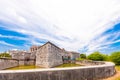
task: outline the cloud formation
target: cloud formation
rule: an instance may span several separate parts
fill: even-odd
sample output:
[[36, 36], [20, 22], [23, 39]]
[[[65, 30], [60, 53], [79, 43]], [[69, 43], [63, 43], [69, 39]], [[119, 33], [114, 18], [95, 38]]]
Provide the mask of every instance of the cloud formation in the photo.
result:
[[28, 36], [27, 38], [23, 38], [15, 36], [0, 35], [0, 37], [9, 38], [15, 38], [19, 40], [26, 40], [29, 42], [24, 45], [30, 46], [31, 44], [35, 44], [40, 45], [47, 41], [50, 41], [54, 43], [62, 48], [64, 48], [68, 50], [90, 53], [97, 50], [101, 51], [106, 50], [105, 52], [107, 52], [108, 48], [111, 48], [111, 45], [119, 42], [118, 38], [120, 35], [119, 36], [119, 31], [115, 31], [110, 33], [105, 33], [107, 30], [114, 29], [114, 25], [118, 24], [120, 20], [120, 5], [119, 0], [28, 0], [30, 1], [23, 0], [17, 1], [19, 0], [8, 1], [10, 0], [0, 0], [0, 22], [5, 23], [1, 27], [5, 28], [12, 31], [15, 31]]

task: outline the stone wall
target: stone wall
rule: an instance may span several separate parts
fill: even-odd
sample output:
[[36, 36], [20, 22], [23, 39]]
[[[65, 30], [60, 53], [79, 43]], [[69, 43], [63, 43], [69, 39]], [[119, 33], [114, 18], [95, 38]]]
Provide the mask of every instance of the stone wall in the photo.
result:
[[48, 65], [48, 50], [46, 45], [45, 45], [41, 47], [37, 50], [36, 57], [36, 66], [47, 67]]
[[4, 58], [0, 58], [0, 70], [7, 69], [8, 68], [15, 67], [21, 65], [35, 65], [35, 60], [32, 60], [32, 59], [28, 61], [27, 60], [23, 60], [11, 59]]
[[36, 51], [32, 51], [34, 52], [31, 52], [30, 59], [36, 59]]
[[12, 59], [0, 58], [0, 70], [8, 68], [15, 67], [19, 65], [18, 62], [18, 60]]
[[35, 60], [36, 56], [35, 58], [36, 54], [36, 51], [31, 52], [30, 54], [30, 52], [20, 51], [16, 51], [12, 53], [11, 52], [12, 58], [13, 59], [15, 59], [19, 61], [19, 65], [35, 65]]
[[62, 48], [62, 53], [63, 59], [76, 60], [74, 59], [79, 58], [80, 54], [80, 53], [75, 52], [71, 51], [67, 51], [63, 49]]
[[57, 66], [61, 64], [63, 64], [61, 52], [61, 51], [62, 50], [53, 44], [49, 42], [45, 44], [38, 49], [36, 55], [36, 66], [45, 67], [52, 67]]
[[22, 59], [30, 59], [30, 58], [32, 54], [32, 53], [27, 52], [19, 51], [20, 52], [12, 53], [12, 58], [15, 59], [21, 60]]
[[32, 60], [32, 59], [28, 61], [26, 59], [25, 64], [26, 65], [35, 65], [35, 60]]
[[3, 80], [102, 80], [104, 78], [109, 77], [115, 74], [115, 70], [114, 66], [115, 66], [114, 64], [110, 62], [106, 62], [106, 63], [102, 65], [92, 66], [75, 67], [69, 68], [59, 68], [43, 69], [27, 70], [21, 71], [23, 70], [13, 71], [15, 70], [7, 71], [8, 70], [4, 71], [0, 71], [0, 79]]
[[71, 58], [71, 59], [75, 59], [80, 57], [80, 53], [74, 52], [70, 52]]
[[54, 46], [56, 45], [51, 44], [47, 44], [48, 48], [48, 57], [49, 55], [48, 60], [49, 67], [53, 67], [63, 64], [62, 55], [62, 50], [58, 47]]
[[78, 60], [74, 62], [77, 64], [89, 66], [90, 65], [101, 65], [106, 63], [102, 61], [98, 61], [86, 60]]
[[19, 60], [19, 65], [35, 65], [35, 60], [34, 59], [31, 59], [27, 60]]

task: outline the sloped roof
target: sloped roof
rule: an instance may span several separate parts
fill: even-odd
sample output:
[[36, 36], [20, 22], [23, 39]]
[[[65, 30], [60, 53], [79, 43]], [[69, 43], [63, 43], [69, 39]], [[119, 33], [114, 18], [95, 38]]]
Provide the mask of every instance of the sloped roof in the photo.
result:
[[37, 47], [40, 48], [46, 45], [46, 44], [50, 44], [56, 47], [57, 48], [63, 50], [51, 42], [49, 41], [47, 42], [41, 46]]

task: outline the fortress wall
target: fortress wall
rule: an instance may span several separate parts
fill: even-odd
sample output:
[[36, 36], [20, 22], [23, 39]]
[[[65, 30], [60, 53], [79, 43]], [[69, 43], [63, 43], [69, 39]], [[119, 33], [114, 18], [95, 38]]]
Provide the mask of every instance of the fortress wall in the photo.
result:
[[53, 44], [49, 42], [45, 44], [38, 49], [36, 55], [36, 66], [44, 67], [48, 67], [48, 68], [56, 66], [63, 64], [62, 58], [61, 49], [56, 46]]
[[20, 66], [25, 65], [25, 61], [23, 60], [19, 60], [19, 64]]
[[35, 65], [35, 60], [31, 60], [27, 61], [23, 60], [9, 59], [5, 58], [0, 58], [0, 70], [7, 69], [8, 68], [15, 67], [21, 65]]
[[89, 66], [90, 65], [101, 65], [106, 63], [102, 61], [97, 61], [85, 60], [80, 60], [82, 61], [78, 60], [74, 62], [77, 64]]
[[43, 69], [27, 70], [19, 70], [13, 71], [15, 70], [10, 70], [0, 71], [0, 79], [3, 80], [102, 80], [104, 78], [109, 77], [115, 74], [115, 65], [113, 63], [109, 62], [104, 62], [106, 63], [102, 65], [90, 66], [82, 66], [78, 67], [64, 68], [57, 68]]
[[32, 59], [28, 61], [25, 61], [25, 65], [35, 65], [35, 60], [32, 60]]
[[48, 63], [49, 63], [48, 67], [53, 67], [63, 64], [62, 56], [62, 52], [60, 48], [56, 47], [55, 45], [47, 44], [48, 50], [48, 55], [49, 55], [48, 59]]
[[18, 60], [12, 59], [0, 58], [0, 70], [8, 68], [15, 67], [19, 65]]
[[22, 59], [24, 60], [19, 60], [19, 65], [35, 65], [35, 60], [34, 59], [26, 60]]
[[36, 66], [47, 67], [48, 65], [48, 50], [46, 45], [45, 45], [41, 47], [37, 50], [36, 57]]

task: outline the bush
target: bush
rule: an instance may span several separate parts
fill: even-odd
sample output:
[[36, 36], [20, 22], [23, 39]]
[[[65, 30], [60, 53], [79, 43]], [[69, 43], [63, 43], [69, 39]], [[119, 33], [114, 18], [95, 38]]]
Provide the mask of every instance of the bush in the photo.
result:
[[116, 65], [120, 65], [120, 52], [113, 52], [110, 57], [111, 61], [113, 61]]
[[86, 55], [84, 54], [80, 54], [80, 58], [85, 59], [86, 59]]
[[109, 56], [110, 55], [102, 54], [103, 56], [103, 61], [110, 61]]
[[88, 56], [87, 58], [91, 60], [98, 61], [104, 61], [106, 59], [106, 55], [102, 54], [99, 52], [95, 52], [89, 55]]
[[76, 58], [76, 60], [82, 61], [80, 60], [86, 60], [82, 58]]
[[0, 58], [6, 58], [4, 57], [9, 58], [12, 56], [10, 54], [6, 53], [1, 53], [0, 56]]

